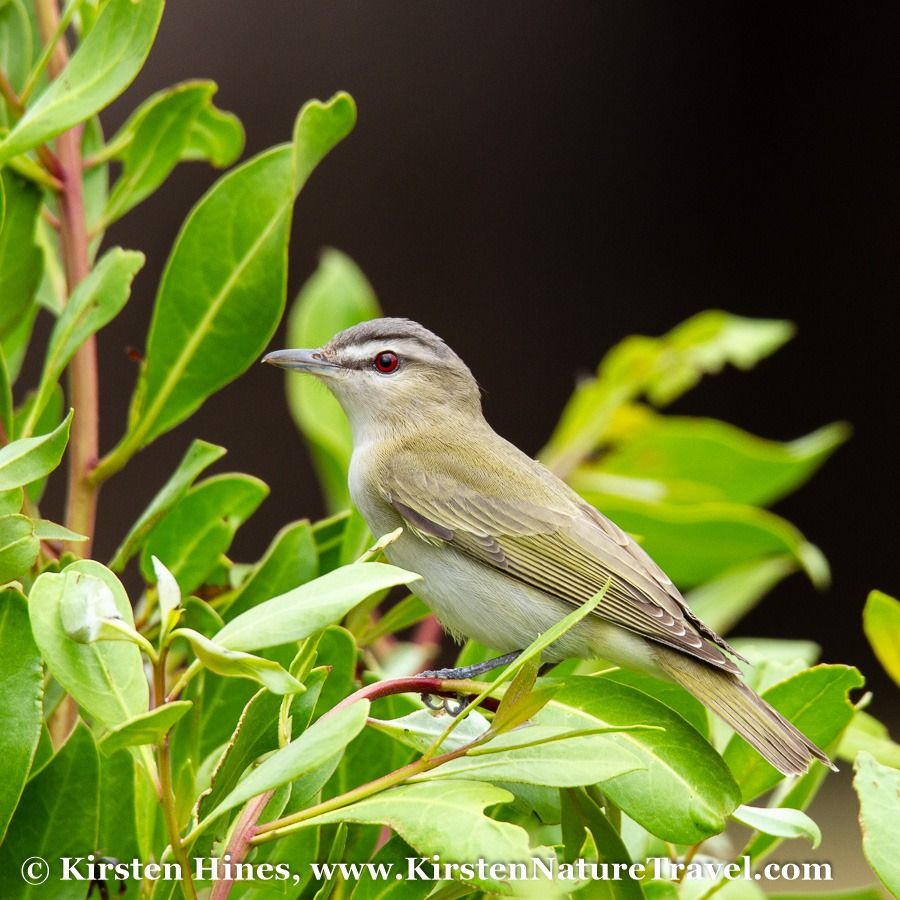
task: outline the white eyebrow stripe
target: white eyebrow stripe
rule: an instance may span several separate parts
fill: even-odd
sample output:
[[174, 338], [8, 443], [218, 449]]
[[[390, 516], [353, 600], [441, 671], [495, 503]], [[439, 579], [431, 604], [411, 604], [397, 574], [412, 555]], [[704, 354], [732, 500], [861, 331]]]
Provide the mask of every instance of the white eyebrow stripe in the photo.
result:
[[400, 356], [421, 357], [423, 350], [427, 352], [427, 348], [419, 341], [406, 338], [397, 338], [384, 341], [378, 340], [369, 340], [363, 343], [349, 347], [342, 348], [338, 353], [354, 361], [364, 361], [373, 360], [377, 354], [387, 351], [395, 352]]

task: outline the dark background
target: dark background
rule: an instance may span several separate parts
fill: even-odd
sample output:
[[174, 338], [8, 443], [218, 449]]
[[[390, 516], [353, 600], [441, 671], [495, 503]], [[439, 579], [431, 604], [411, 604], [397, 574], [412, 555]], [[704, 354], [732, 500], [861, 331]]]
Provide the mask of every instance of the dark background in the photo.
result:
[[[696, 311], [714, 306], [745, 315], [790, 318], [800, 327], [797, 339], [755, 371], [708, 378], [673, 409], [725, 418], [764, 436], [789, 440], [837, 418], [853, 422], [856, 435], [806, 488], [777, 508], [827, 553], [835, 584], [820, 595], [799, 575], [787, 580], [740, 628], [741, 633], [818, 639], [826, 660], [858, 663], [876, 689], [875, 711], [888, 716], [896, 699], [866, 647], [859, 623], [864, 596], [874, 585], [897, 594], [895, 305], [900, 287], [897, 210], [900, 199], [900, 14], [896, 3], [794, 5], [561, 2], [298, 2], [294, 0], [194, 0], [170, 3], [147, 67], [105, 119], [109, 131], [148, 93], [187, 77], [210, 77], [220, 84], [218, 104], [239, 114], [247, 129], [247, 154], [289, 138], [295, 113], [306, 99], [346, 88], [359, 102], [359, 126], [316, 172], [300, 198], [291, 250], [290, 296], [313, 270], [320, 247], [330, 244], [352, 255], [371, 280], [387, 313], [420, 319], [459, 351], [486, 389], [486, 415], [499, 431], [531, 453], [544, 443], [579, 373], [590, 371], [607, 348], [629, 332], [659, 334]], [[229, 447], [228, 467], [257, 474], [273, 487], [272, 495], [238, 537], [237, 555], [255, 559], [281, 523], [323, 510], [306, 452], [286, 412], [281, 375], [258, 366], [210, 401], [192, 421], [147, 450], [108, 486], [101, 502], [98, 553], [107, 553], [171, 470], [193, 434]], [[134, 370], [123, 348], [143, 346], [156, 281], [179, 224], [216, 173], [198, 165], [181, 168], [157, 194], [113, 229], [109, 241], [145, 250], [149, 259], [128, 310], [102, 335], [103, 447], [108, 449], [121, 433]]]

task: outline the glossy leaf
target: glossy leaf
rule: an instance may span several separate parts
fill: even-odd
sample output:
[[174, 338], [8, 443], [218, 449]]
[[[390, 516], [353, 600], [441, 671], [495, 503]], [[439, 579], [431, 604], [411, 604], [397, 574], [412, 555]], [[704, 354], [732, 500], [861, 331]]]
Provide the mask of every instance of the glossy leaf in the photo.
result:
[[629, 407], [618, 415], [612, 440], [613, 446], [597, 466], [573, 475], [573, 485], [589, 480], [592, 474], [634, 477], [654, 483], [660, 490], [658, 499], [671, 502], [728, 501], [765, 507], [801, 486], [849, 436], [849, 427], [840, 423], [824, 427], [811, 434], [788, 443], [764, 440], [726, 423], [710, 419], [661, 416], [641, 407]]
[[[579, 838], [583, 838], [585, 827], [589, 830], [598, 853], [598, 863], [631, 865], [632, 859], [620, 836], [599, 807], [582, 791], [568, 790], [563, 792], [562, 821], [564, 836], [568, 830], [578, 833]], [[599, 882], [594, 885], [598, 889], [596, 893], [597, 898], [608, 897], [612, 900], [644, 900], [640, 883], [628, 877], [609, 885]], [[570, 848], [566, 843], [566, 861], [571, 862], [582, 856], [580, 845]], [[573, 820], [569, 826], [567, 819]]]
[[[222, 177], [192, 210], [180, 232], [162, 277], [148, 337], [145, 362], [133, 401], [129, 430], [118, 453], [127, 454], [142, 447], [189, 416], [206, 398], [239, 375], [258, 358], [276, 328], [284, 307], [286, 283], [286, 249], [294, 199], [303, 182], [295, 182], [294, 157], [302, 152], [310, 169], [331, 147], [317, 141], [326, 130], [335, 143], [353, 127], [345, 115], [353, 100], [340, 94], [324, 105], [315, 101], [301, 109], [300, 122], [314, 114], [324, 130], [311, 137], [303, 127], [298, 132], [315, 142], [310, 147], [279, 146], [255, 157]], [[326, 127], [335, 118], [347, 124], [345, 132], [338, 135]]]
[[415, 581], [420, 576], [383, 563], [357, 563], [333, 571], [288, 592], [251, 608], [228, 623], [216, 636], [216, 641], [223, 646], [239, 650], [254, 650], [300, 640], [338, 621], [357, 604], [375, 592]]
[[[804, 671], [776, 684], [763, 692], [761, 696], [819, 747], [828, 747], [841, 733], [856, 712], [847, 697], [849, 691], [862, 686], [863, 680], [856, 668], [840, 665], [821, 665]], [[722, 755], [741, 788], [743, 802], [748, 803], [780, 782], [783, 776], [742, 739], [734, 735]]]
[[[485, 808], [511, 801], [514, 796], [505, 789], [475, 781], [440, 781], [399, 786], [340, 809], [317, 816], [302, 823], [303, 829], [338, 823], [382, 824], [388, 826], [419, 853], [427, 857], [437, 853], [443, 861], [471, 862], [481, 859], [491, 862], [529, 861], [531, 857], [553, 855], [546, 847], [530, 848], [527, 832], [519, 826], [487, 817]], [[488, 888], [502, 889], [498, 883], [487, 880], [481, 883]]]
[[710, 730], [709, 714], [704, 706], [694, 697], [679, 685], [644, 674], [625, 669], [613, 668], [600, 673], [600, 677], [639, 690], [667, 706], [683, 718], [702, 735], [708, 738]]
[[259, 690], [251, 699], [244, 708], [233, 735], [218, 760], [212, 774], [210, 788], [200, 798], [197, 805], [197, 817], [203, 819], [228, 795], [251, 764], [264, 753], [276, 749], [278, 741], [278, 718], [282, 697], [267, 690]]
[[41, 540], [58, 541], [82, 542], [88, 540], [87, 536], [79, 534], [70, 530], [63, 526], [45, 519], [32, 519], [32, 525], [35, 536]]
[[662, 726], [666, 731], [637, 731], [599, 736], [593, 740], [609, 747], [605, 755], [615, 758], [618, 752], [637, 758], [643, 768], [624, 775], [604, 785], [604, 791], [620, 809], [654, 835], [673, 842], [691, 844], [722, 831], [729, 816], [740, 801], [739, 789], [721, 758], [689, 724], [666, 706], [637, 690], [605, 680], [576, 677], [567, 680], [560, 691], [535, 718], [538, 723], [577, 729], [641, 723]]
[[232, 164], [240, 155], [244, 146], [244, 129], [239, 119], [231, 113], [223, 111], [210, 104], [201, 107], [193, 123], [180, 158], [185, 161], [206, 161], [215, 167], [222, 168]]
[[79, 283], [54, 326], [48, 344], [38, 393], [32, 404], [24, 431], [28, 435], [37, 421], [70, 360], [85, 341], [107, 324], [120, 312], [129, 298], [132, 280], [143, 265], [144, 254], [115, 247], [105, 253], [84, 280]]
[[764, 808], [741, 805], [732, 814], [732, 818], [752, 829], [770, 835], [787, 838], [806, 838], [815, 850], [821, 841], [821, 831], [814, 821], [800, 810], [788, 808]]
[[[68, 739], [51, 761], [26, 787], [0, 852], [0, 896], [7, 898], [38, 898], [47, 896], [48, 883], [54, 900], [81, 900], [85, 895], [85, 882], [61, 880], [61, 857], [75, 858], [86, 855], [85, 847], [97, 847], [99, 796], [99, 762], [94, 742], [87, 728], [80, 722]], [[50, 880], [47, 884], [32, 886], [23, 881], [20, 871], [23, 861], [35, 856], [47, 859], [50, 865]]]
[[108, 0], [94, 26], [67, 64], [65, 76], [56, 80], [31, 104], [16, 125], [0, 143], [0, 162], [30, 149], [93, 115], [105, 107], [127, 87], [138, 73], [152, 45], [163, 9], [163, 0]]
[[4, 442], [12, 438], [14, 434], [13, 429], [13, 409], [14, 405], [11, 382], [2, 345], [0, 345], [0, 428], [2, 428], [2, 438]]
[[226, 648], [191, 629], [182, 628], [175, 633], [188, 640], [197, 657], [207, 669], [215, 673], [228, 677], [248, 678], [257, 682], [276, 694], [294, 693], [304, 690], [303, 685], [294, 678], [277, 662], [243, 652]]
[[854, 787], [860, 800], [860, 823], [863, 835], [863, 850], [872, 868], [892, 896], [900, 896], [900, 859], [897, 854], [897, 827], [900, 792], [900, 770], [878, 764], [868, 753], [860, 752], [855, 765]]
[[183, 594], [189, 594], [200, 586], [216, 565], [220, 557], [228, 548], [237, 530], [253, 513], [269, 492], [268, 487], [258, 479], [243, 474], [222, 474], [210, 478], [191, 488], [154, 528], [148, 537], [141, 555], [141, 570], [149, 582], [154, 580], [152, 556], [159, 558], [174, 575]]
[[156, 581], [160, 618], [164, 631], [168, 631], [177, 619], [177, 612], [182, 605], [182, 598], [180, 589], [173, 575], [158, 558], [152, 556], [151, 560]]
[[581, 383], [567, 405], [549, 442], [539, 455], [552, 469], [567, 474], [585, 459], [607, 434], [614, 415], [621, 407], [645, 393], [656, 406], [669, 403], [697, 384], [704, 374], [719, 372], [728, 363], [747, 370], [782, 346], [793, 334], [793, 326], [785, 321], [743, 318], [715, 310], [698, 313], [659, 338], [636, 336], [628, 338], [616, 345], [600, 363], [597, 378]]
[[369, 702], [362, 700], [315, 723], [294, 740], [268, 758], [250, 773], [228, 794], [208, 816], [208, 821], [260, 794], [306, 775], [324, 765], [343, 749], [364, 728], [369, 709]]
[[[363, 274], [350, 258], [336, 250], [325, 250], [316, 271], [301, 289], [291, 309], [287, 330], [287, 345], [296, 348], [315, 348], [323, 345], [337, 332], [365, 320], [379, 315], [379, 306], [373, 290]], [[289, 408], [296, 424], [308, 442], [329, 509], [335, 512], [350, 505], [347, 483], [347, 471], [352, 447], [348, 422], [336, 399], [310, 378], [297, 377], [296, 373], [287, 372], [285, 377]]]
[[71, 410], [64, 421], [50, 433], [35, 437], [19, 439], [0, 449], [0, 492], [31, 483], [47, 475], [59, 465], [67, 444], [73, 414]]
[[714, 631], [720, 634], [726, 634], [777, 584], [798, 568], [795, 560], [788, 556], [773, 556], [740, 564], [726, 570], [716, 578], [700, 584], [688, 593], [685, 598], [695, 614]]
[[50, 671], [57, 680], [91, 716], [108, 728], [113, 728], [148, 710], [149, 691], [140, 652], [133, 643], [104, 641], [86, 644], [77, 643], [66, 635], [61, 618], [61, 606], [67, 588], [77, 583], [78, 575], [85, 575], [102, 580], [110, 590], [120, 617], [129, 626], [133, 628], [132, 610], [126, 593], [118, 579], [101, 564], [90, 560], [83, 560], [70, 564], [61, 574], [45, 573], [36, 578], [29, 599], [29, 612], [35, 640]]
[[[34, 43], [29, 16], [23, 0], [4, 0], [0, 5], [0, 64], [7, 76], [11, 85], [16, 92], [20, 92], [28, 76], [32, 63]], [[9, 125], [5, 103], [0, 103], [0, 124]]]
[[148, 535], [164, 515], [182, 498], [196, 478], [211, 464], [226, 454], [225, 448], [196, 439], [191, 444], [175, 471], [153, 499], [132, 527], [118, 548], [109, 566], [113, 571], [120, 572], [131, 558], [143, 545]]
[[266, 600], [284, 593], [310, 581], [318, 575], [318, 554], [310, 524], [306, 519], [286, 525], [275, 536], [263, 557], [254, 567], [227, 606], [226, 617], [231, 619]]
[[412, 780], [459, 779], [531, 784], [553, 787], [571, 787], [596, 784], [602, 785], [643, 768], [643, 759], [620, 746], [613, 754], [606, 739], [611, 734], [642, 730], [640, 725], [604, 726], [584, 726], [597, 733], [577, 734], [570, 727], [533, 724], [499, 735], [462, 757], [448, 762]]
[[900, 687], [900, 601], [879, 591], [871, 591], [868, 597], [863, 612], [863, 628], [877, 658], [896, 684]]
[[768, 558], [789, 556], [806, 571], [811, 580], [819, 586], [827, 585], [830, 576], [827, 563], [818, 548], [806, 541], [801, 533], [790, 523], [768, 511], [753, 507], [727, 503], [708, 503], [684, 505], [642, 502], [620, 496], [585, 492], [585, 498], [627, 532], [640, 536], [642, 546], [680, 588], [689, 588], [720, 577], [735, 567]]
[[36, 561], [39, 550], [39, 541], [34, 532], [31, 520], [20, 514], [0, 516], [0, 584], [11, 582], [23, 576]]
[[3, 840], [9, 822], [17, 805], [28, 776], [41, 733], [43, 684], [41, 659], [31, 633], [26, 601], [19, 591], [11, 589], [0, 590], [0, 646], [4, 647], [0, 659], [0, 720], [3, 724], [0, 734], [0, 757], [3, 761], [3, 777], [0, 781], [0, 845]]
[[171, 701], [133, 718], [112, 729], [99, 740], [99, 748], [105, 755], [110, 756], [122, 748], [157, 743], [172, 727], [180, 719], [192, 709], [193, 703], [189, 701]]
[[[198, 152], [202, 148], [194, 129], [202, 113], [212, 110], [212, 99], [217, 86], [211, 81], [188, 81], [159, 92], [141, 104], [110, 142], [119, 151], [114, 155], [122, 164], [122, 172], [111, 193], [103, 217], [104, 226], [112, 223], [142, 201], [160, 186], [175, 166], [190, 150], [194, 159], [202, 158]], [[212, 139], [206, 148], [208, 160], [219, 167], [231, 165], [240, 154], [243, 144], [243, 130], [235, 117], [216, 111], [217, 117], [204, 116], [204, 121], [218, 125], [216, 130], [207, 129], [202, 132]]]
[[852, 763], [860, 750], [867, 751], [878, 763], [900, 769], [900, 745], [892, 739], [885, 725], [864, 711], [858, 710], [842, 736], [837, 752], [838, 757]]
[[8, 358], [12, 355], [5, 343], [26, 320], [33, 309], [33, 299], [41, 278], [42, 266], [42, 253], [35, 240], [41, 200], [40, 189], [5, 167], [0, 174], [7, 208], [3, 227], [0, 231], [0, 338], [4, 343], [4, 350]]

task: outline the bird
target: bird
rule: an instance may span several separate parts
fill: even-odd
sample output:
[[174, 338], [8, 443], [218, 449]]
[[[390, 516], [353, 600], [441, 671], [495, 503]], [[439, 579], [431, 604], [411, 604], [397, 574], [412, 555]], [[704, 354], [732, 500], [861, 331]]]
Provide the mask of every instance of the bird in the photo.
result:
[[332, 392], [349, 420], [353, 441], [347, 482], [352, 501], [375, 536], [403, 529], [384, 551], [389, 562], [421, 575], [415, 590], [454, 639], [472, 638], [503, 655], [482, 664], [432, 673], [447, 678], [468, 677], [506, 663], [569, 612], [607, 589], [594, 610], [543, 652], [546, 663], [574, 658], [599, 659], [680, 685], [723, 720], [783, 775], [804, 773], [815, 759], [835, 769], [828, 756], [743, 681], [737, 652], [693, 612], [673, 582], [636, 541], [547, 468], [496, 433], [483, 416], [480, 387], [466, 363], [437, 335], [411, 319], [386, 317], [365, 321], [339, 332], [321, 348], [277, 350], [266, 355], [263, 362], [314, 376]]

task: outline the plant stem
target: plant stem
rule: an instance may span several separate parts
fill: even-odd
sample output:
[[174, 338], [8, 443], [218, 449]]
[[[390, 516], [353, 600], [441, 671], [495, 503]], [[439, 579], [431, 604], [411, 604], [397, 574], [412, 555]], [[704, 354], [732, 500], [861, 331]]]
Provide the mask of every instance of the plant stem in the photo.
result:
[[[69, 367], [70, 400], [76, 412], [73, 422], [69, 453], [66, 525], [72, 530], [89, 537], [87, 542], [69, 544], [67, 549], [79, 555], [89, 556], [95, 528], [97, 489], [88, 477], [99, 457], [99, 396], [95, 337], [91, 336], [76, 352]], [[63, 188], [59, 196], [60, 236], [68, 295], [89, 274], [90, 263], [82, 177], [81, 146], [82, 125], [78, 125], [57, 137], [57, 160]], [[47, 44], [54, 42], [47, 63], [51, 78], [57, 78], [68, 63], [68, 51], [64, 37], [56, 38], [60, 23], [58, 0], [35, 0], [35, 7], [43, 41]]]
[[20, 115], [24, 108], [21, 100], [18, 96], [5, 70], [0, 69], [0, 94], [5, 100], [13, 114]]
[[[177, 818], [176, 805], [173, 784], [168, 732], [166, 732], [157, 745], [160, 792], [160, 798], [170, 844], [173, 854], [181, 869], [181, 887], [185, 900], [195, 900], [196, 894], [193, 884], [188, 856], [182, 841]], [[154, 678], [154, 705], [158, 707], [164, 704], [166, 695], [166, 679], [165, 674], [167, 655], [167, 648], [163, 647], [153, 668]]]
[[80, 0], [71, 0], [56, 24], [51, 37], [44, 40], [44, 48], [38, 60], [31, 71], [21, 92], [20, 99], [24, 104], [32, 92], [45, 68], [48, 66], [57, 46], [64, 37], [65, 33], [82, 1]]

